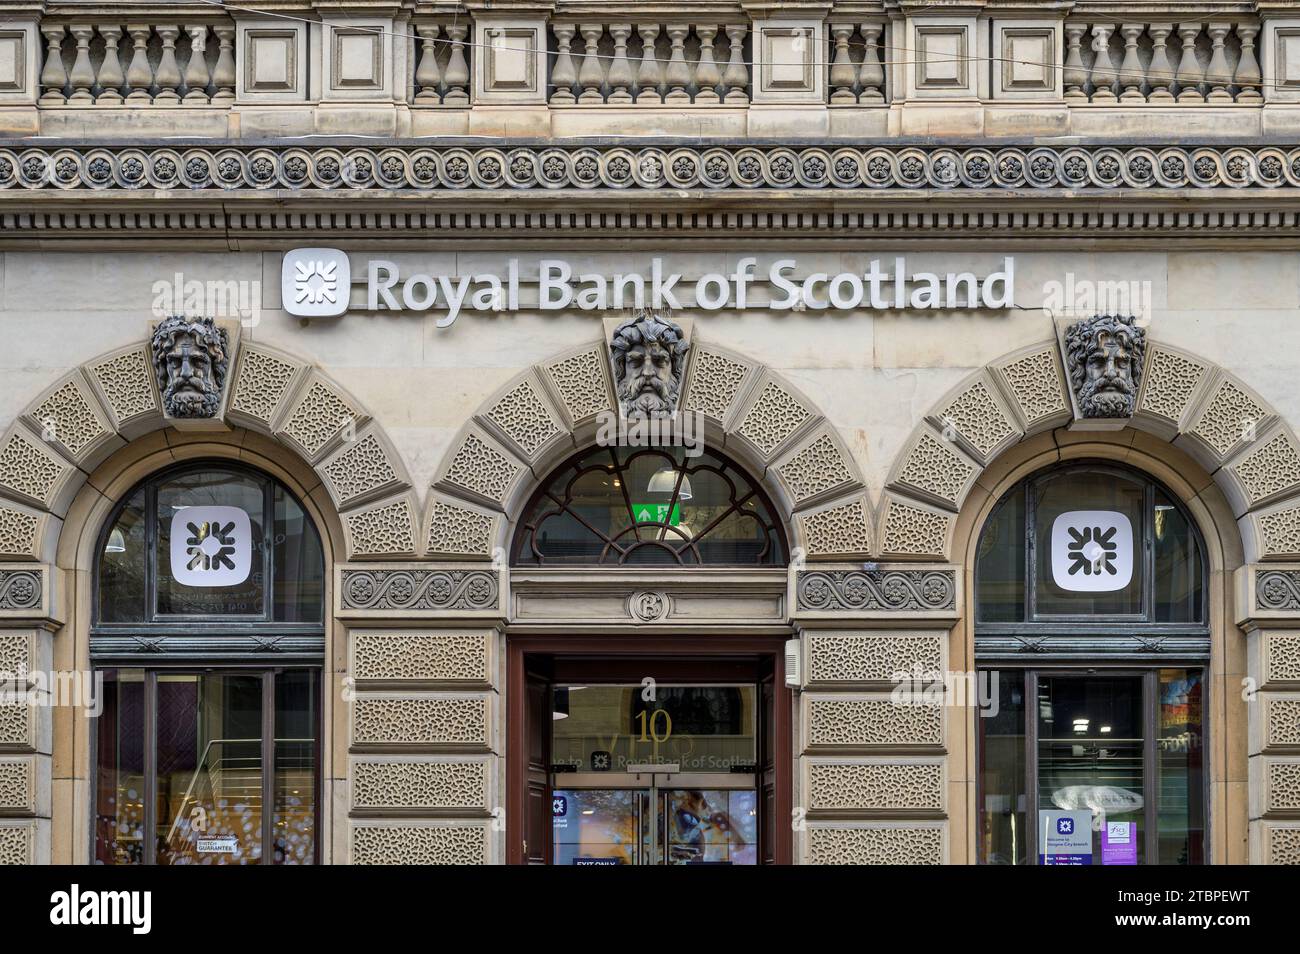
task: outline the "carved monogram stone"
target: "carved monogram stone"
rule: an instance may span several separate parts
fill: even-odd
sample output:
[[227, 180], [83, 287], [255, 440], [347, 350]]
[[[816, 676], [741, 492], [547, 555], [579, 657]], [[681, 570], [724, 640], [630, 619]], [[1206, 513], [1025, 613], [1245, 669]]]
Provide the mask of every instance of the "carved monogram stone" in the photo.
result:
[[229, 344], [226, 331], [217, 327], [214, 319], [170, 316], [158, 325], [152, 336], [151, 351], [154, 370], [166, 415], [173, 418], [212, 418], [218, 413], [229, 364]]
[[629, 610], [634, 619], [643, 622], [656, 622], [666, 617], [669, 609], [669, 601], [664, 593], [653, 591], [638, 591], [629, 598]]
[[1145, 347], [1145, 330], [1136, 326], [1134, 316], [1098, 315], [1070, 326], [1065, 335], [1067, 369], [1076, 400], [1082, 416], [1086, 418], [1125, 418], [1133, 415], [1142, 370]]
[[955, 609], [956, 587], [954, 572], [947, 570], [853, 570], [849, 571], [802, 571], [797, 575], [797, 609], [819, 611], [852, 610], [914, 611]]
[[496, 574], [488, 570], [344, 570], [342, 578], [342, 604], [345, 609], [380, 610], [491, 610], [496, 608], [499, 589]]
[[616, 388], [623, 412], [629, 420], [670, 418], [676, 410], [681, 388], [685, 355], [689, 347], [680, 328], [669, 320], [647, 311], [624, 323], [615, 330], [610, 345]]

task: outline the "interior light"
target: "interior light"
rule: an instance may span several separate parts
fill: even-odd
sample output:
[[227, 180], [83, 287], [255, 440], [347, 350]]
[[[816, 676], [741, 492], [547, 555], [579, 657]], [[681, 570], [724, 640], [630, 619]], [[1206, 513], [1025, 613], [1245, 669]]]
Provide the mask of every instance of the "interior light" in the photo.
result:
[[111, 532], [105, 547], [105, 553], [122, 553], [126, 551], [125, 541], [124, 536], [120, 528], [115, 527]]
[[[678, 471], [674, 466], [665, 465], [654, 473], [651, 477], [646, 492], [671, 495], [677, 486]], [[683, 474], [677, 496], [681, 500], [690, 500], [693, 495], [689, 477]]]
[[595, 814], [595, 809], [587, 809], [582, 811], [582, 815], [591, 815]]
[[1109, 733], [1112, 731], [1112, 727], [1108, 725], [1103, 726], [1099, 727], [1099, 732], [1104, 733]]

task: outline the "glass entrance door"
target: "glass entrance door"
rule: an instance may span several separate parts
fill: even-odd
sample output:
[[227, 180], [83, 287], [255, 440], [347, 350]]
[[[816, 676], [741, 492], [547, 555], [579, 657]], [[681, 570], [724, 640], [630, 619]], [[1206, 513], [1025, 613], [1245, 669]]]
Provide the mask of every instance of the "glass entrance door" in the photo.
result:
[[757, 796], [753, 775], [698, 775], [668, 772], [634, 772], [617, 781], [628, 787], [585, 787], [611, 785], [609, 776], [558, 775], [552, 793], [553, 863], [559, 865], [595, 866], [612, 865], [754, 865], [758, 863]]
[[754, 685], [623, 685], [557, 685], [552, 688], [551, 774], [552, 862], [561, 865], [757, 864], [759, 860], [759, 806], [756, 757], [758, 694]]

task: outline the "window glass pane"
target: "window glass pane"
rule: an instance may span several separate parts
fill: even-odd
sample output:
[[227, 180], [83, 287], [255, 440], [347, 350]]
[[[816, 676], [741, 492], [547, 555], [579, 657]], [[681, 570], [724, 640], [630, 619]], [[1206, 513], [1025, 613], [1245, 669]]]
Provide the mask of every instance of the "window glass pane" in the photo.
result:
[[[158, 487], [157, 598], [159, 614], [263, 616], [264, 610], [264, 563], [265, 543], [263, 482], [220, 470], [189, 473], [167, 480]], [[177, 535], [177, 552], [183, 556], [178, 566], [172, 563], [172, 536]]]
[[1011, 492], [985, 527], [979, 542], [977, 572], [977, 603], [979, 620], [993, 622], [1022, 622], [1025, 617], [1025, 484]]
[[1035, 517], [1036, 607], [1038, 615], [1137, 615], [1142, 613], [1143, 560], [1142, 551], [1145, 484], [1110, 472], [1068, 472], [1043, 479], [1034, 486], [1037, 499]]
[[[1047, 831], [1059, 820], [1059, 812], [1086, 812], [1091, 816], [1091, 864], [1144, 864], [1145, 821], [1142, 677], [1041, 676], [1038, 682], [1038, 828], [1039, 860], [1042, 864]], [[1068, 857], [1056, 856], [1055, 863], [1070, 863]], [[1109, 845], [1103, 852], [1103, 837]]]
[[671, 790], [662, 793], [663, 845], [661, 849], [666, 865], [708, 864], [713, 865], [754, 865], [758, 864], [757, 801], [754, 790]]
[[277, 486], [274, 492], [273, 556], [274, 562], [274, 596], [273, 619], [277, 622], [321, 622], [323, 618], [323, 554], [318, 534], [311, 520], [283, 487]]
[[976, 717], [980, 743], [982, 804], [980, 808], [980, 862], [988, 864], [1025, 864], [1028, 860], [1028, 833], [1026, 829], [1026, 758], [1024, 674], [1021, 670], [980, 673], [996, 681], [998, 708], [997, 715], [986, 718], [982, 709]]
[[144, 810], [146, 794], [144, 768], [144, 726], [145, 712], [144, 671], [136, 669], [108, 669], [102, 671], [102, 709], [96, 723], [98, 762], [96, 779], [95, 842], [95, 861], [99, 864], [142, 864], [144, 860]]
[[1204, 862], [1205, 815], [1204, 806], [1203, 670], [1172, 669], [1160, 671], [1158, 675], [1158, 731], [1157, 754], [1159, 766], [1158, 862], [1162, 864], [1199, 864]]
[[1154, 499], [1153, 528], [1154, 562], [1154, 617], [1157, 622], [1200, 622], [1202, 618], [1202, 602], [1203, 570], [1199, 547], [1193, 529], [1186, 518], [1162, 492], [1156, 491]]
[[618, 563], [629, 565], [691, 565], [703, 563], [726, 565], [780, 565], [786, 560], [780, 530], [766, 502], [755, 494], [754, 484], [735, 467], [708, 452], [689, 459], [682, 449], [621, 449], [597, 448], [560, 469], [533, 501], [522, 523], [515, 558], [518, 563], [571, 564]]
[[141, 489], [135, 493], [125, 505], [105, 541], [100, 560], [98, 586], [99, 620], [106, 623], [137, 622], [146, 620], [146, 548], [145, 491]]
[[260, 864], [262, 852], [262, 674], [236, 675], [211, 674], [195, 675], [166, 674], [158, 676], [157, 785], [157, 863], [162, 864]]
[[313, 864], [315, 859], [316, 776], [318, 705], [317, 675], [314, 671], [294, 670], [277, 674], [275, 688], [276, 707], [274, 796], [275, 804], [273, 861], [277, 864]]

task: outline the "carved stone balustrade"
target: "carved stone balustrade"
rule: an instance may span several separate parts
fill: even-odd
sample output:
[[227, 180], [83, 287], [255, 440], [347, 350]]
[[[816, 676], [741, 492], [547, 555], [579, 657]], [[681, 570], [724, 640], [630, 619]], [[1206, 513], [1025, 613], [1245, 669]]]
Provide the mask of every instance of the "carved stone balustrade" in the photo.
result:
[[1120, 105], [1235, 104], [1259, 105], [1263, 100], [1263, 80], [1258, 43], [1262, 25], [1257, 19], [1176, 21], [1172, 18], [1163, 22], [1120, 22], [1068, 19], [1064, 25], [1065, 43], [1063, 73], [1066, 101], [1072, 104]]
[[549, 104], [558, 105], [620, 104], [627, 105], [747, 105], [751, 95], [749, 24], [742, 22], [718, 24], [603, 22], [552, 23], [548, 41], [553, 60], [549, 81]]
[[861, 23], [835, 22], [830, 25], [829, 74], [830, 103], [834, 105], [843, 104], [883, 105], [886, 101], [886, 83], [889, 42], [889, 26], [883, 20]]
[[469, 106], [470, 100], [471, 64], [473, 51], [472, 26], [464, 19], [458, 22], [448, 21], [441, 22], [418, 20], [411, 23], [418, 39], [414, 73], [413, 104], [417, 106]]
[[40, 22], [44, 46], [44, 60], [39, 79], [41, 106], [228, 105], [233, 102], [236, 77], [235, 26], [232, 20], [154, 24], [121, 18], [108, 22]]

